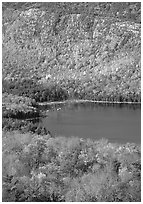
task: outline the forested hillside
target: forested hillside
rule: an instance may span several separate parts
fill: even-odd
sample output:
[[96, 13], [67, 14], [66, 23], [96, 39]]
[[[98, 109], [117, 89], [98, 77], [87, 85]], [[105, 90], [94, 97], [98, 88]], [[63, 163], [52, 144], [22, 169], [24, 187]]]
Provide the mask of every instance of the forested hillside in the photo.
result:
[[96, 140], [96, 130], [94, 140], [89, 139], [90, 131], [86, 139], [73, 137], [59, 136], [55, 137], [53, 134], [39, 123], [39, 119], [44, 113], [39, 108], [41, 104], [40, 102], [68, 100], [68, 104], [74, 101], [81, 101], [78, 99], [90, 99], [99, 101], [106, 106], [109, 101], [111, 106], [113, 102], [126, 102], [141, 103], [141, 3], [107, 2], [57, 2], [37, 2], [33, 3], [29, 2], [2, 2], [2, 9], [2, 104], [2, 160], [2, 196], [3, 202], [141, 202], [141, 149], [139, 145], [133, 143], [121, 144], [111, 143], [104, 139]]
[[140, 87], [141, 75], [140, 71], [141, 45], [141, 21], [140, 17], [141, 13], [140, 3], [90, 3], [86, 2], [80, 3], [25, 3], [3, 3], [3, 88], [5, 92], [21, 95], [30, 96], [38, 101], [61, 100], [69, 98], [120, 101], [140, 101], [140, 96], [141, 92]]

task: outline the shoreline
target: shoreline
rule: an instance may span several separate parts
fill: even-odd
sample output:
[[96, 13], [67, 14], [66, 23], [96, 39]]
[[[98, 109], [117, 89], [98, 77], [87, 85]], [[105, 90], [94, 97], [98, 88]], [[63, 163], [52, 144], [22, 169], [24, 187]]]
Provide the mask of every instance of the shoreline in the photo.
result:
[[71, 103], [84, 103], [88, 102], [92, 103], [105, 104], [128, 104], [135, 105], [133, 104], [138, 105], [136, 104], [141, 105], [141, 102], [124, 102], [112, 101], [114, 102], [110, 101], [101, 101], [87, 100], [80, 100], [76, 99], [78, 100], [74, 99], [76, 100], [70, 100], [60, 101], [56, 101], [46, 102], [38, 103], [39, 106], [51, 105], [56, 104], [64, 104], [68, 103], [66, 104]]

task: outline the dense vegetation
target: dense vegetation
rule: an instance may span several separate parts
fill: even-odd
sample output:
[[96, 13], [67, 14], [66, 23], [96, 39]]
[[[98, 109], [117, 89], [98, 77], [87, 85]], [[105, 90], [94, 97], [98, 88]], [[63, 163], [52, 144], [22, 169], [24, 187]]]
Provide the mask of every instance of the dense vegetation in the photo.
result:
[[[56, 82], [50, 82], [45, 85], [41, 84], [36, 84], [33, 80], [29, 80], [31, 79], [21, 81], [13, 82], [3, 81], [3, 93], [8, 92], [6, 93], [12, 94], [11, 93], [16, 95], [30, 97], [31, 99], [35, 99], [36, 102], [55, 101], [61, 101], [69, 99], [86, 99], [98, 101], [108, 101], [115, 102], [113, 101], [124, 102], [141, 102], [141, 96], [139, 92], [135, 92], [129, 91], [124, 93], [120, 88], [116, 90], [110, 91], [110, 93], [104, 89], [101, 90], [101, 86], [103, 86], [103, 83], [104, 77], [102, 77], [102, 83], [99, 81], [97, 79], [95, 85], [93, 82], [89, 81], [85, 84], [81, 85], [79, 80], [74, 80], [68, 81], [68, 83], [63, 80], [58, 83]], [[110, 86], [112, 82], [106, 81], [106, 78], [105, 81], [105, 85], [110, 84]]]
[[28, 201], [32, 202], [45, 201], [57, 201], [59, 202], [64, 201], [68, 202], [75, 201], [88, 202], [99, 201], [97, 202], [105, 201], [126, 202], [141, 201], [141, 194], [140, 196], [141, 184], [140, 180], [141, 178], [140, 148], [134, 144], [118, 145], [109, 143], [105, 140], [96, 141], [92, 141], [88, 139], [85, 140], [77, 138], [68, 138], [62, 137], [52, 138], [48, 134], [43, 136], [29, 133], [25, 134], [14, 132], [9, 133], [3, 132], [3, 201], [14, 201], [24, 202]]
[[106, 100], [115, 101], [132, 101], [140, 102], [141, 91], [140, 87], [141, 75], [140, 70], [141, 66], [140, 59], [141, 53], [140, 48], [141, 42], [140, 38], [141, 30], [140, 13], [141, 15], [140, 3], [90, 3], [86, 2], [76, 3], [64, 3], [60, 2], [56, 3], [24, 3], [3, 3], [3, 87], [4, 91], [18, 95], [23, 95], [33, 98], [37, 101], [59, 101], [73, 98], [80, 99]]
[[3, 118], [15, 118], [22, 119], [38, 117], [39, 116], [39, 112], [37, 108], [36, 109], [36, 104], [35, 100], [29, 99], [31, 98], [17, 96], [15, 95], [4, 93], [3, 92], [2, 99], [2, 108]]
[[69, 97], [67, 90], [63, 89], [57, 84], [49, 84], [49, 86], [47, 87], [45, 87], [41, 84], [36, 84], [33, 80], [27, 79], [29, 80], [24, 79], [26, 80], [21, 80], [17, 82], [12, 82], [4, 81], [3, 79], [3, 93], [7, 92], [7, 93], [11, 94], [10, 93], [21, 96], [25, 96], [35, 100], [37, 102], [54, 101], [60, 101], [68, 99], [68, 95]]
[[[40, 114], [37, 102], [54, 101], [60, 101], [70, 99], [89, 99], [102, 101], [141, 102], [141, 90], [140, 86], [141, 78], [141, 65], [140, 61], [141, 55], [140, 49], [141, 45], [140, 35], [141, 29], [141, 7], [140, 3], [109, 3], [102, 2], [98, 3], [80, 2], [51, 2], [47, 3], [41, 2], [22, 2], [16, 3], [6, 2], [2, 4], [3, 14], [2, 13], [3, 41], [2, 47], [3, 53], [2, 87], [3, 91], [2, 123], [3, 171], [2, 190], [3, 202], [63, 202], [141, 202], [141, 150], [139, 145], [127, 143], [123, 145], [117, 144], [111, 144], [107, 140], [93, 141], [86, 139], [59, 137], [55, 137], [46, 129], [39, 124]], [[35, 121], [31, 119], [35, 117]]]

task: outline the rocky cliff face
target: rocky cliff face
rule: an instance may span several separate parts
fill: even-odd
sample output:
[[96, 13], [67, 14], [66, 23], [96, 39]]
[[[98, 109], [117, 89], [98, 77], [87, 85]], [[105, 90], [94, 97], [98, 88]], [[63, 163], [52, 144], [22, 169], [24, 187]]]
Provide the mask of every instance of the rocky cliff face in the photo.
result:
[[[108, 95], [119, 91], [126, 94], [133, 93], [140, 94], [140, 79], [141, 75], [140, 71], [141, 47], [141, 25], [139, 21], [140, 17], [140, 9], [139, 4], [124, 4], [122, 8], [113, 6], [113, 3], [106, 3], [106, 9], [100, 4], [87, 7], [88, 12], [82, 12], [82, 2], [79, 7], [75, 11], [76, 5], [73, 10], [65, 8], [63, 3], [61, 8], [65, 10], [51, 10], [46, 9], [38, 4], [21, 9], [22, 5], [18, 7], [15, 3], [16, 8], [8, 5], [3, 5], [3, 79], [10, 80], [18, 80], [22, 78], [31, 78], [38, 83], [47, 83], [51, 82], [58, 83], [63, 86], [73, 80], [80, 84], [82, 88], [86, 87], [87, 91], [94, 91], [95, 94], [100, 92], [100, 88], [109, 94]], [[88, 4], [83, 6], [84, 10]], [[77, 11], [80, 7], [81, 11]], [[49, 6], [48, 8], [53, 8]]]

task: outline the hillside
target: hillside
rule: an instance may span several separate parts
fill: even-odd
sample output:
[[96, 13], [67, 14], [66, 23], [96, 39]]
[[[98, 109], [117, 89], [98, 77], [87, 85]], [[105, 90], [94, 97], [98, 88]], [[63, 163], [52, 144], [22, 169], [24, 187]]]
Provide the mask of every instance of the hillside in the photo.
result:
[[51, 132], [40, 124], [40, 117], [44, 117], [45, 112], [39, 109], [39, 105], [47, 104], [47, 101], [59, 101], [68, 100], [70, 103], [74, 101], [78, 102], [88, 99], [97, 100], [106, 105], [107, 102], [141, 102], [141, 96], [141, 4], [137, 3], [81, 2], [45, 2], [23, 2], [15, 3], [7, 2], [2, 4], [2, 30], [2, 89], [3, 93], [2, 100], [3, 105], [2, 110], [2, 160], [3, 158], [2, 167], [2, 196], [3, 202], [141, 202], [141, 146], [133, 143], [122, 144], [110, 143], [106, 139], [94, 140], [90, 140], [88, 133], [86, 139], [62, 136], [55, 137]]
[[[122, 101], [140, 101], [141, 88], [140, 90], [141, 74], [140, 70], [141, 66], [141, 42], [140, 3], [84, 3], [3, 3], [3, 87], [5, 92], [23, 95], [34, 98], [38, 101], [61, 100], [69, 98]], [[32, 94], [28, 93], [29, 87], [23, 88], [23, 93], [20, 92], [19, 87], [23, 85], [23, 80], [26, 80], [25, 84], [34, 87]], [[51, 98], [47, 95], [52, 95], [52, 91], [57, 92], [57, 86], [60, 94], [54, 93], [55, 95]], [[35, 94], [39, 94], [42, 89], [42, 93], [36, 98]], [[35, 87], [41, 87], [39, 92]], [[14, 87], [17, 82], [18, 87]], [[5, 83], [10, 89], [6, 88]], [[62, 98], [58, 95], [64, 95]]]

